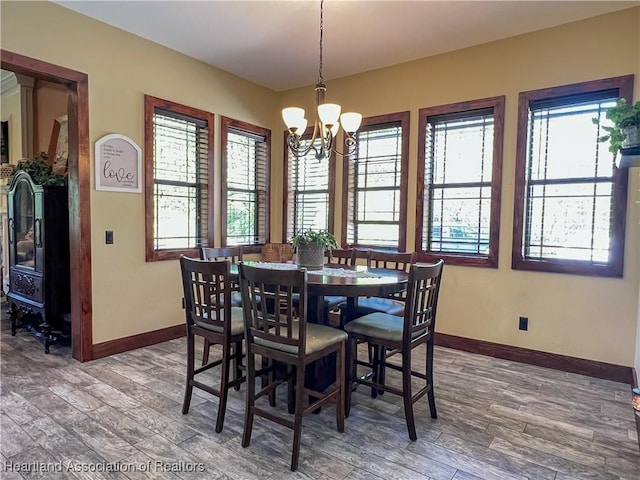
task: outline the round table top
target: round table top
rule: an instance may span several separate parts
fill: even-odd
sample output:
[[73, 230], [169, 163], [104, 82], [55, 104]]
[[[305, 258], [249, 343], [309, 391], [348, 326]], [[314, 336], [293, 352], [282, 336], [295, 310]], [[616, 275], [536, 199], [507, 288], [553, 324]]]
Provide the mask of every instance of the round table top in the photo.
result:
[[[307, 270], [308, 281], [307, 286], [308, 294], [316, 296], [384, 296], [404, 290], [408, 281], [408, 273], [396, 270], [371, 268], [361, 265], [353, 266], [328, 264], [324, 270]], [[244, 261], [245, 265], [275, 269], [291, 269], [298, 267], [294, 264], [273, 264], [251, 261]], [[232, 274], [237, 274], [237, 265], [232, 265]]]

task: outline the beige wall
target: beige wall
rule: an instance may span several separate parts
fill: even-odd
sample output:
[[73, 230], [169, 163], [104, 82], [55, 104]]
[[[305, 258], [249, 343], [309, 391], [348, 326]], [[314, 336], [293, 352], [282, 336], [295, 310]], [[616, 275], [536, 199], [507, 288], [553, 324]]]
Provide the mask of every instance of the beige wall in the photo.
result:
[[[415, 212], [417, 140], [417, 110], [422, 107], [503, 94], [507, 96], [500, 265], [498, 270], [448, 266], [445, 270], [438, 328], [441, 332], [629, 366], [634, 362], [639, 279], [638, 236], [638, 178], [633, 176], [630, 194], [624, 279], [608, 279], [514, 271], [510, 269], [516, 110], [519, 91], [631, 73], [636, 73], [636, 92], [640, 92], [639, 8], [330, 82], [328, 86], [328, 99], [368, 115], [411, 110], [411, 130], [409, 212]], [[143, 145], [143, 97], [146, 93], [273, 129], [272, 239], [279, 240], [281, 228], [282, 129], [279, 110], [283, 104], [298, 104], [310, 108], [313, 101], [313, 87], [277, 94], [152, 43], [48, 3], [2, 2], [2, 48], [88, 73], [91, 143], [108, 133], [122, 133]], [[181, 298], [177, 261], [144, 263], [144, 201], [142, 195], [91, 191], [94, 343], [182, 323]], [[517, 316], [530, 317], [530, 331], [517, 331]], [[104, 230], [115, 230], [115, 245], [103, 245]], [[411, 223], [407, 230], [408, 245], [413, 245], [415, 230]], [[218, 154], [219, 116], [216, 120], [216, 149]], [[609, 37], [594, 33], [616, 31]]]
[[[122, 133], [140, 145], [144, 145], [143, 96], [148, 94], [213, 112], [216, 116], [216, 160], [219, 161], [219, 114], [270, 128], [277, 115], [276, 96], [273, 92], [158, 45], [47, 2], [1, 2], [1, 44], [4, 49], [87, 73], [89, 77], [89, 104], [91, 149], [96, 140], [109, 133]], [[93, 339], [96, 343], [179, 324], [185, 320], [181, 307], [181, 288], [178, 263], [174, 261], [145, 263], [144, 194], [104, 192], [94, 190], [92, 177], [91, 205], [93, 300]], [[115, 244], [104, 245], [104, 230], [113, 230]], [[219, 178], [219, 163], [214, 174]]]
[[43, 80], [37, 80], [34, 89], [34, 140], [35, 144], [34, 153], [48, 152], [54, 123], [56, 119], [67, 114], [67, 91], [66, 87], [58, 84], [54, 84]]
[[[414, 250], [415, 234], [416, 177], [418, 144], [418, 109], [425, 107], [506, 94], [506, 107], [499, 268], [495, 270], [457, 266], [445, 266], [437, 326], [439, 332], [617, 364], [633, 366], [635, 357], [639, 273], [638, 206], [638, 175], [632, 172], [629, 193], [624, 279], [614, 279], [510, 270], [518, 92], [627, 74], [635, 74], [635, 99], [640, 97], [640, 8], [635, 8], [562, 26], [329, 82], [327, 86], [327, 99], [368, 116], [411, 110], [409, 189], [407, 241], [408, 249]], [[313, 100], [313, 89], [309, 87], [282, 94], [282, 105], [299, 105], [309, 109]], [[518, 316], [529, 316], [529, 332], [518, 331]], [[338, 186], [342, 176], [338, 160]], [[614, 31], [615, 35], [597, 34]]]

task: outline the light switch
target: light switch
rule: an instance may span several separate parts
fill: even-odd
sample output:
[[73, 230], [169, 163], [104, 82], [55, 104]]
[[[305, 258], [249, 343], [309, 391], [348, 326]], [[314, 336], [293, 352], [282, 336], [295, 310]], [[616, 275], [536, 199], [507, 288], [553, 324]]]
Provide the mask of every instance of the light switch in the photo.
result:
[[105, 243], [108, 244], [113, 244], [114, 242], [114, 240], [113, 231], [109, 230], [108, 229], [105, 233]]

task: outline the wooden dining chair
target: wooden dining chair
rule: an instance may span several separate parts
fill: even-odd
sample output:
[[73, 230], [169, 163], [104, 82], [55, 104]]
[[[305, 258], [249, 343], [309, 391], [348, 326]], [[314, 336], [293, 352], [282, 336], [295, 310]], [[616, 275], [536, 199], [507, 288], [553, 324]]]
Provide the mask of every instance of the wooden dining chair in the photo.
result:
[[[350, 248], [345, 249], [335, 249], [325, 252], [325, 263], [330, 265], [345, 266], [350, 266], [354, 265], [354, 256], [355, 250]], [[339, 310], [340, 305], [341, 305], [348, 300], [345, 296], [333, 295], [324, 297], [324, 303], [325, 315], [328, 315], [328, 312]]]
[[[344, 324], [348, 321], [371, 313], [378, 312], [389, 313], [387, 314], [402, 316], [404, 311], [404, 304], [406, 297], [406, 292], [402, 291], [385, 297], [362, 297], [358, 298], [354, 311], [349, 313], [349, 318], [347, 318], [346, 306], [341, 306], [341, 323]], [[367, 264], [369, 268], [381, 268], [408, 272], [410, 267], [415, 261], [415, 253], [404, 253], [386, 252], [371, 250], [367, 252]]]
[[[242, 348], [244, 332], [242, 308], [231, 306], [231, 294], [230, 261], [207, 261], [181, 256], [180, 262], [185, 304], [185, 310], [187, 341], [187, 370], [186, 387], [182, 413], [188, 414], [194, 386], [220, 398], [219, 403], [215, 431], [219, 433], [223, 427], [228, 390], [239, 386], [245, 379], [241, 372]], [[218, 344], [222, 346], [222, 358], [194, 369], [195, 341], [196, 336], [202, 337], [211, 344]], [[196, 379], [197, 375], [217, 366], [221, 366], [221, 377], [219, 389], [207, 385]], [[234, 365], [233, 372], [233, 380], [229, 379], [229, 371], [232, 360]]]
[[[300, 449], [302, 418], [331, 400], [336, 404], [336, 419], [338, 432], [344, 432], [344, 383], [345, 379], [344, 362], [346, 335], [345, 331], [307, 322], [307, 274], [305, 269], [279, 270], [255, 267], [240, 263], [239, 268], [240, 286], [243, 303], [247, 358], [247, 388], [245, 418], [242, 446], [247, 447], [250, 442], [254, 417], [256, 415], [293, 429], [293, 447], [291, 459], [291, 470], [297, 470]], [[333, 353], [337, 354], [335, 386], [322, 393], [305, 388], [305, 367], [311, 363]], [[277, 387], [286, 381], [289, 387], [289, 400], [293, 407], [293, 420], [256, 404], [256, 400], [266, 395], [272, 398]], [[286, 364], [288, 373], [294, 375], [295, 382], [280, 378], [270, 373], [267, 377], [269, 381], [256, 392], [256, 374], [265, 378], [265, 371], [256, 372], [255, 363], [256, 354], [269, 359], [269, 367], [273, 369], [274, 361]], [[300, 301], [294, 316], [293, 293], [299, 294]], [[304, 407], [305, 394], [318, 399]], [[266, 307], [270, 303], [281, 307], [273, 309]]]
[[[202, 260], [215, 261], [227, 260], [234, 264], [242, 261], [243, 257], [242, 246], [230, 246], [228, 247], [201, 247], [200, 252], [200, 257]], [[241, 306], [241, 298], [236, 284], [232, 285], [231, 301], [231, 305], [239, 307]], [[202, 365], [208, 363], [211, 345], [208, 339], [205, 338], [202, 359]], [[237, 385], [236, 390], [239, 390], [239, 385]]]
[[[437, 418], [433, 384], [433, 368], [434, 336], [437, 307], [443, 268], [443, 260], [433, 264], [413, 264], [410, 268], [405, 309], [403, 317], [378, 312], [367, 315], [347, 323], [344, 328], [349, 337], [347, 356], [346, 413], [350, 414], [352, 388], [354, 384], [363, 384], [369, 386], [374, 390], [383, 390], [403, 397], [406, 422], [410, 439], [415, 441], [417, 437], [412, 404], [427, 393], [431, 417]], [[426, 344], [426, 356], [425, 373], [413, 371], [411, 351], [422, 344]], [[375, 346], [380, 355], [375, 357], [373, 363], [358, 360], [357, 345], [363, 342]], [[402, 371], [402, 387], [387, 385], [384, 376], [379, 373], [385, 368]], [[412, 375], [426, 381], [425, 386], [414, 394], [412, 390]], [[365, 365], [373, 370], [373, 375], [357, 376], [357, 365]], [[388, 362], [388, 358], [396, 354], [401, 355], [401, 366]]]

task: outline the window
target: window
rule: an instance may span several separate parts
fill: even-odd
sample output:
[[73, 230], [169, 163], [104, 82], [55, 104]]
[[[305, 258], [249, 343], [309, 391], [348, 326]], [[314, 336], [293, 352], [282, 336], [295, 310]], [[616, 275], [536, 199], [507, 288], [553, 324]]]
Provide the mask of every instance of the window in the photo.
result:
[[416, 250], [421, 261], [432, 261], [442, 258], [449, 264], [498, 267], [498, 255], [503, 132], [505, 96], [489, 98], [420, 109], [419, 140], [417, 219]]
[[342, 235], [347, 244], [359, 247], [372, 247], [404, 251], [406, 247], [406, 217], [408, 161], [409, 149], [409, 112], [398, 113], [366, 118], [357, 134], [355, 153], [344, 160], [344, 190], [347, 195], [346, 208], [343, 212]]
[[246, 252], [260, 252], [260, 247], [269, 241], [269, 197], [268, 193], [269, 183], [270, 153], [271, 135], [270, 130], [222, 116], [221, 124], [222, 172], [222, 244], [226, 246], [238, 245], [255, 247], [242, 249]]
[[146, 260], [151, 261], [179, 258], [181, 254], [197, 256], [197, 248], [210, 244], [212, 239], [210, 219], [212, 196], [209, 192], [213, 160], [213, 114], [145, 95], [145, 144]]
[[621, 277], [623, 272], [624, 237], [626, 206], [627, 170], [617, 170], [607, 144], [597, 141], [602, 132], [600, 127], [592, 122], [593, 117], [604, 119], [605, 110], [621, 96], [630, 99], [632, 94], [633, 75], [520, 93], [517, 149], [512, 268], [519, 269]]
[[[284, 161], [284, 174], [285, 212], [283, 237], [284, 241], [289, 240], [295, 233], [311, 229], [333, 231], [333, 220], [335, 161], [335, 154], [321, 160], [317, 160], [313, 148], [307, 155], [297, 158], [291, 153], [286, 143], [287, 132], [285, 132]], [[311, 130], [301, 138], [301, 146], [305, 148], [309, 145], [311, 137]]]

